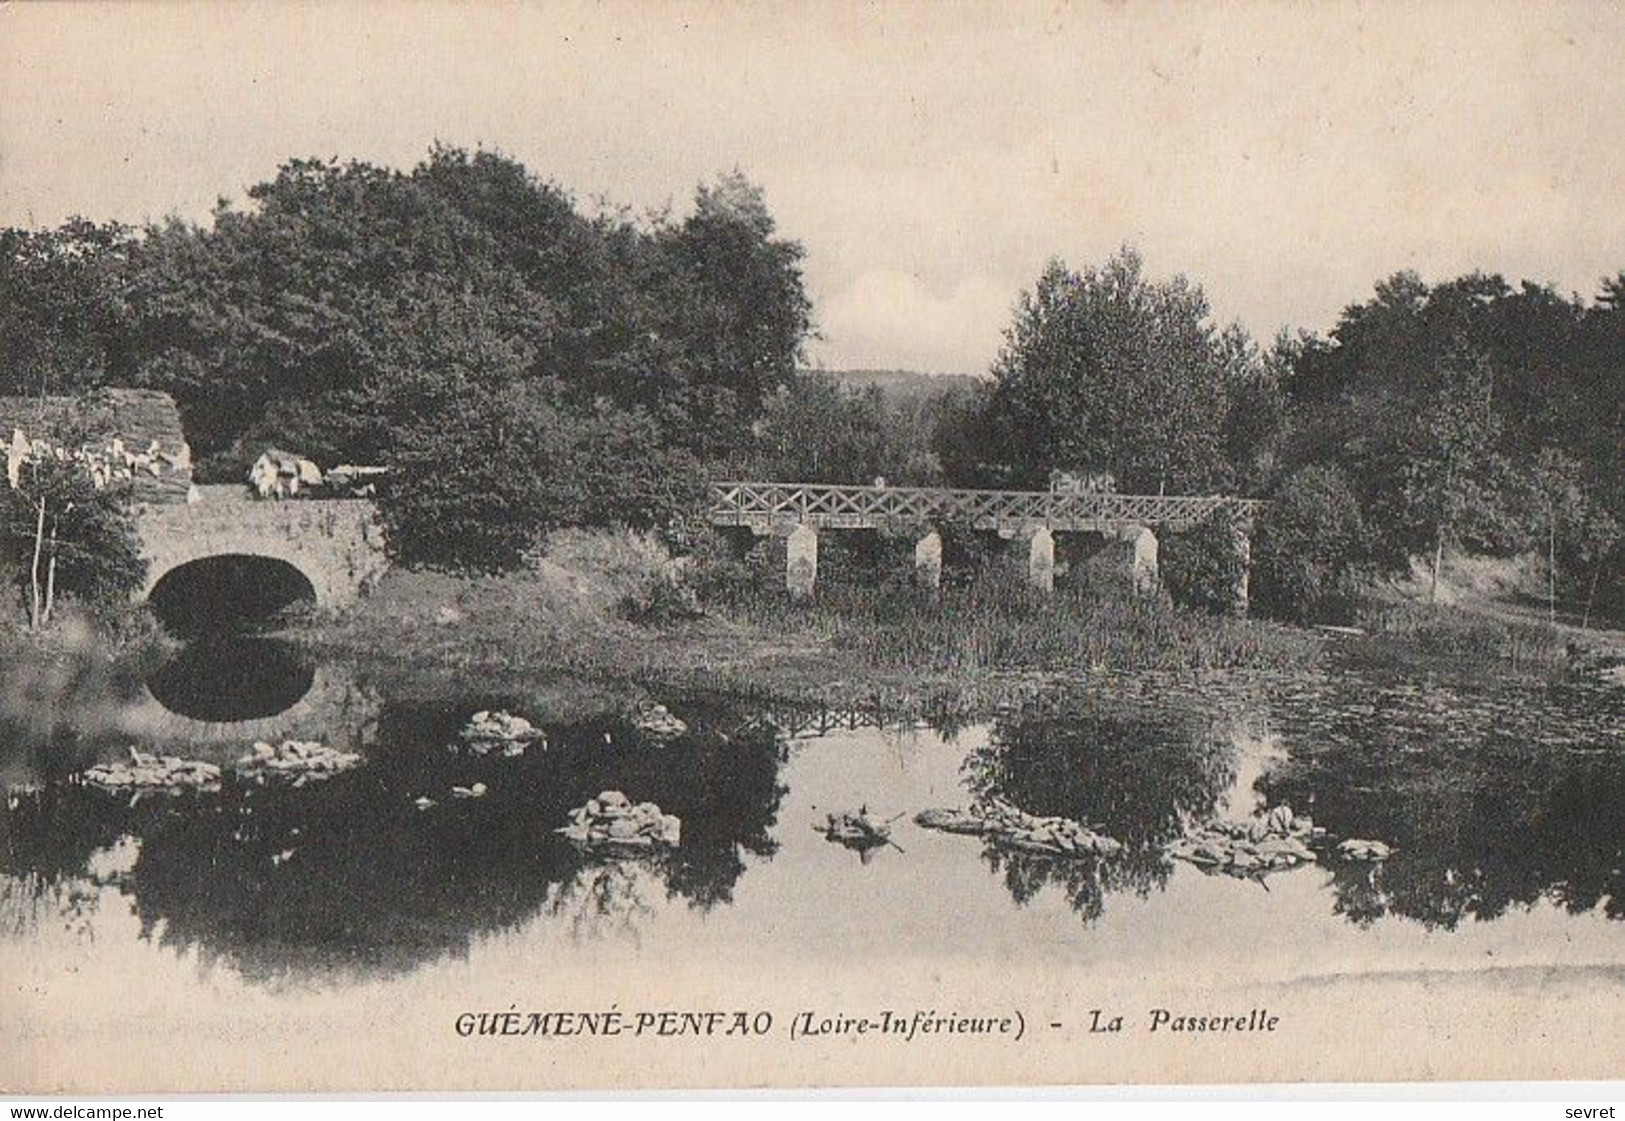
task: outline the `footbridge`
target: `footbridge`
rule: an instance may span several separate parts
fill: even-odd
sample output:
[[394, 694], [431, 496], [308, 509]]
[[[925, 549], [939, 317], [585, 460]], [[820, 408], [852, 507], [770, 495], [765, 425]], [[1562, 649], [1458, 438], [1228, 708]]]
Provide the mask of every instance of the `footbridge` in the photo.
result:
[[1056, 533], [1095, 534], [1120, 545], [1134, 588], [1145, 593], [1158, 589], [1158, 532], [1180, 532], [1194, 528], [1221, 511], [1230, 514], [1237, 548], [1243, 559], [1238, 597], [1245, 604], [1251, 526], [1263, 502], [1221, 495], [1197, 496], [1140, 495], [1105, 492], [1026, 491], [725, 481], [713, 484], [708, 515], [711, 525], [748, 528], [755, 534], [783, 537], [786, 542], [786, 584], [793, 598], [811, 597], [816, 583], [819, 532], [835, 530], [877, 530], [894, 533], [916, 533], [915, 574], [918, 582], [933, 589], [941, 583], [942, 527], [953, 526], [992, 532], [1025, 545], [1029, 583], [1047, 593], [1054, 588]]

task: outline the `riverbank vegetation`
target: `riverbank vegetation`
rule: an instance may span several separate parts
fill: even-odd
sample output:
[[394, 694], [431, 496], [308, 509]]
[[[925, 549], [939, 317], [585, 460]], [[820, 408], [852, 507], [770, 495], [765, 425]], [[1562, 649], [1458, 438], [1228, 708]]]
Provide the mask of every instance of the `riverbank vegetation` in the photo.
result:
[[771, 566], [728, 573], [730, 593], [713, 584], [700, 604], [685, 594], [677, 610], [649, 611], [651, 602], [673, 602], [694, 575], [651, 534], [566, 530], [514, 572], [473, 576], [405, 570], [389, 573], [361, 613], [309, 620], [292, 632], [303, 641], [355, 665], [370, 679], [419, 692], [532, 693], [565, 676], [589, 683], [626, 683], [661, 694], [695, 692], [947, 719], [982, 715], [1025, 695], [1039, 682], [1148, 671], [1187, 679], [1227, 673], [1293, 674], [1319, 667], [1331, 642], [1344, 660], [1375, 667], [1409, 665], [1440, 673], [1561, 679], [1577, 668], [1576, 631], [1552, 628], [1540, 618], [1511, 618], [1477, 609], [1435, 606], [1389, 591], [1365, 603], [1354, 620], [1360, 633], [1330, 635], [1295, 626], [1180, 609], [1167, 598], [1138, 599], [1113, 588], [1064, 580], [1052, 597], [1027, 591], [1019, 573], [996, 562], [979, 571], [961, 569], [936, 596], [910, 586], [904, 568], [878, 569], [851, 557], [835, 557], [817, 601], [799, 606], [774, 593]]
[[1361, 650], [1364, 660], [1395, 665], [1413, 662], [1431, 662], [1476, 669], [1481, 667], [1504, 668], [1515, 674], [1550, 677], [1576, 669], [1585, 652], [1574, 645], [1575, 637], [1538, 619], [1518, 618], [1407, 601], [1385, 604], [1370, 603], [1361, 611], [1361, 624], [1372, 635]]
[[519, 687], [553, 672], [844, 708], [872, 706], [913, 714], [985, 712], [1039, 677], [1145, 670], [1191, 674], [1225, 669], [1306, 669], [1318, 656], [1322, 642], [1308, 632], [1263, 622], [1180, 611], [1164, 599], [1140, 599], [1073, 586], [1043, 598], [1003, 571], [990, 571], [935, 595], [890, 583], [835, 582], [809, 607], [741, 587], [729, 603], [652, 618], [646, 606], [675, 577], [658, 544], [631, 535], [571, 534], [521, 570], [498, 575], [460, 577], [428, 572], [396, 572], [386, 577], [363, 611], [339, 620], [316, 619], [295, 633], [379, 676], [452, 679], [472, 688]]

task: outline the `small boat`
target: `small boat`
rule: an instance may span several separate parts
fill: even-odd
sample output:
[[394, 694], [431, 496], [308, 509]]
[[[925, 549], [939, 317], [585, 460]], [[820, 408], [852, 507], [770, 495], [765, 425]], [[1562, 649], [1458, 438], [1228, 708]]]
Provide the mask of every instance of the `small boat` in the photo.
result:
[[865, 804], [855, 813], [827, 813], [825, 822], [814, 824], [813, 828], [824, 835], [827, 840], [859, 852], [866, 862], [873, 850], [888, 845], [897, 847], [890, 837], [890, 825], [897, 817], [881, 820], [870, 815]]

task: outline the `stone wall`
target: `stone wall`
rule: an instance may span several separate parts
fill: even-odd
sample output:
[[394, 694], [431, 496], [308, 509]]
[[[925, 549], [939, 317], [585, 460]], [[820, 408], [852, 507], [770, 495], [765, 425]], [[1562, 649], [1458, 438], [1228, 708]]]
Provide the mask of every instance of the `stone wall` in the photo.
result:
[[131, 452], [144, 452], [156, 443], [163, 460], [158, 475], [139, 473], [133, 483], [133, 500], [144, 505], [171, 505], [185, 502], [193, 480], [191, 453], [174, 400], [163, 392], [141, 389], [105, 388], [78, 396], [0, 397], [0, 439], [9, 440], [14, 431], [20, 431], [30, 440], [43, 438], [59, 443], [74, 431], [83, 437], [75, 442], [101, 450], [117, 438]]

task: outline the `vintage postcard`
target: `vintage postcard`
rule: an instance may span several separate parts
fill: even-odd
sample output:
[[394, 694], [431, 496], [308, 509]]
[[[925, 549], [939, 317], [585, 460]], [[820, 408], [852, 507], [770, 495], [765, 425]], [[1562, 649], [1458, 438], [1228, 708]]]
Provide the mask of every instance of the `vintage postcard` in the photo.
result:
[[986, 2], [196, 3], [0, 4], [0, 576], [0, 1091], [83, 1094], [1620, 1079], [1625, 1071], [1625, 11], [1615, 3]]

